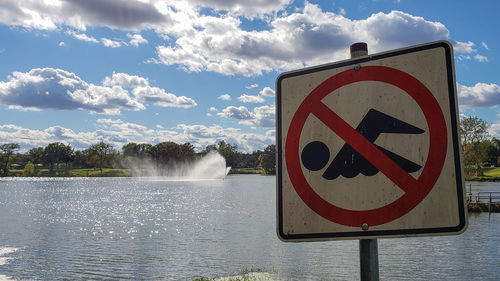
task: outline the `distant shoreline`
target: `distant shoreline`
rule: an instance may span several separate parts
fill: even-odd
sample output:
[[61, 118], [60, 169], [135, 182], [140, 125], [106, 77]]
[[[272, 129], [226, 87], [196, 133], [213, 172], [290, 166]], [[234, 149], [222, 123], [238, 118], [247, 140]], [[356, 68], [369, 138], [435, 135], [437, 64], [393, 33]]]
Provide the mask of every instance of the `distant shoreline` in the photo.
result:
[[[103, 168], [102, 173], [100, 169], [96, 168], [84, 168], [80, 169], [67, 169], [55, 170], [51, 173], [48, 169], [42, 169], [35, 171], [35, 173], [31, 175], [23, 175], [23, 170], [11, 169], [10, 168], [8, 176], [11, 177], [130, 177], [134, 176], [130, 169], [119, 169]], [[228, 174], [260, 174], [264, 175], [265, 173], [262, 169], [254, 168], [236, 168], [230, 170]]]

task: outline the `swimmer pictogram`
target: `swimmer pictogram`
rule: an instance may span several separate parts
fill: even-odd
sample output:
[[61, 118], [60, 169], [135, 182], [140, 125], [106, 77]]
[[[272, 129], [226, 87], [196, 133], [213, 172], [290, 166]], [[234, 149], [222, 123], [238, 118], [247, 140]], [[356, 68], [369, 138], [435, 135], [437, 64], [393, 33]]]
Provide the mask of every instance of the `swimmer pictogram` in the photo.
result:
[[[370, 109], [356, 128], [356, 131], [373, 144], [381, 134], [421, 134], [425, 132], [424, 130], [379, 111], [375, 109]], [[346, 178], [352, 178], [361, 173], [365, 176], [374, 176], [380, 171], [347, 143], [345, 143], [333, 160], [321, 176], [328, 180], [333, 180], [341, 175]], [[330, 154], [329, 149], [322, 141], [315, 141], [306, 145], [302, 151], [301, 156], [303, 166], [312, 171], [317, 171], [323, 169], [329, 161]], [[378, 145], [374, 145], [405, 171], [411, 173], [420, 170], [422, 166], [397, 154], [390, 151]]]

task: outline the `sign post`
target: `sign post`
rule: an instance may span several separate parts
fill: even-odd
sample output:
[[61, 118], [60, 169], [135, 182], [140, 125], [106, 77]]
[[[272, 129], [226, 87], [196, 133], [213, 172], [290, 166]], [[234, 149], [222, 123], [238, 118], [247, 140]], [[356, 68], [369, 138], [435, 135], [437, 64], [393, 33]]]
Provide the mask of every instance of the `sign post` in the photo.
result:
[[458, 132], [458, 115], [453, 55], [453, 47], [444, 40], [367, 56], [367, 50], [354, 43], [352, 59], [284, 73], [278, 77], [276, 86], [277, 124], [277, 232], [280, 239], [286, 242], [317, 241], [348, 239], [360, 239], [360, 263], [362, 280], [378, 280], [377, 238], [460, 234], [467, 228], [467, 219], [464, 199], [465, 195]]
[[[378, 281], [379, 279], [378, 247], [378, 243], [377, 239], [360, 239], [359, 242], [360, 271], [360, 281]], [[351, 59], [368, 55], [368, 51], [367, 44], [362, 42], [358, 42], [351, 45], [350, 50]]]

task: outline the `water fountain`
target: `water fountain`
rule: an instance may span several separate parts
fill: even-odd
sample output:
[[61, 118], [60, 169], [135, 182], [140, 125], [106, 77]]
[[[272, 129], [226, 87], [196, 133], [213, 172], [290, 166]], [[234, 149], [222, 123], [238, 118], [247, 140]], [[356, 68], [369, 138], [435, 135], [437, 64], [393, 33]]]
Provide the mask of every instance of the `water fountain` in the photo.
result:
[[218, 153], [212, 151], [200, 159], [191, 167], [190, 166], [190, 171], [186, 173], [186, 178], [193, 179], [223, 179], [230, 171], [231, 167], [226, 167], [226, 162], [224, 158]]
[[204, 156], [190, 163], [172, 164], [167, 167], [159, 167], [150, 160], [132, 158], [128, 158], [126, 161], [125, 166], [129, 168], [133, 176], [140, 177], [148, 177], [187, 180], [210, 179], [224, 179], [232, 167], [226, 167], [226, 160], [218, 152], [212, 151]]

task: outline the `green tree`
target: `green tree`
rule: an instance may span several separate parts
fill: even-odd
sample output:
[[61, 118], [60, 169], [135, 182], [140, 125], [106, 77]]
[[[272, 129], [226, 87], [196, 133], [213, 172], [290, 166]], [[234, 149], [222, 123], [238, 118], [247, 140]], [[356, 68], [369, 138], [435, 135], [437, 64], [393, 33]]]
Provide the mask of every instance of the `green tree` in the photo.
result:
[[93, 145], [87, 150], [88, 156], [88, 161], [91, 165], [100, 169], [101, 177], [103, 173], [103, 167], [107, 166], [109, 167], [113, 166], [113, 160], [117, 153], [116, 152], [112, 145], [102, 142]]
[[180, 146], [180, 157], [183, 162], [190, 162], [194, 160], [195, 158], [196, 153], [195, 152], [194, 146], [188, 142], [181, 145]]
[[8, 174], [9, 165], [12, 158], [13, 153], [20, 148], [19, 144], [15, 143], [6, 143], [8, 144], [4, 144], [0, 145], [0, 155], [2, 167], [2, 176], [7, 176]]
[[35, 164], [34, 166], [30, 160], [25, 166], [23, 170], [23, 176], [28, 177], [34, 176], [35, 172]]
[[146, 143], [139, 144], [132, 142], [127, 144], [122, 147], [122, 153], [124, 157], [135, 157], [143, 159], [147, 159], [151, 157], [152, 155], [152, 147], [154, 147], [150, 144], [146, 144]]
[[213, 151], [217, 151], [217, 145], [213, 144], [209, 145], [208, 144], [205, 148], [205, 149], [198, 153], [198, 156], [204, 156], [210, 152]]
[[33, 148], [28, 151], [29, 160], [33, 163], [35, 164], [39, 164], [43, 162], [44, 156], [44, 148], [42, 147], [36, 147], [38, 148]]
[[500, 154], [500, 140], [496, 138], [494, 138], [486, 142], [486, 161], [484, 161], [490, 165], [498, 166], [498, 162]]
[[241, 156], [241, 155], [237, 150], [237, 145], [233, 145], [229, 144], [224, 141], [219, 141], [217, 150], [220, 155], [224, 157], [226, 161], [226, 165], [235, 168], [239, 167]]
[[51, 174], [53, 172], [55, 167], [57, 167], [61, 163], [66, 163], [66, 169], [68, 163], [72, 161], [73, 157], [73, 150], [70, 145], [66, 145], [60, 142], [55, 142], [47, 145], [44, 149], [44, 154], [43, 161], [49, 165], [49, 169]]
[[489, 136], [488, 132], [489, 124], [483, 119], [476, 116], [467, 117], [461, 118], [460, 123], [460, 132], [462, 144], [467, 144], [485, 141]]
[[159, 143], [152, 148], [154, 158], [158, 166], [169, 166], [180, 160], [181, 151], [180, 146], [174, 142], [168, 141], [170, 142], [163, 142]]
[[241, 164], [239, 165], [243, 168], [257, 168], [260, 164], [259, 156], [262, 154], [262, 151], [258, 150], [259, 151], [255, 151], [250, 154], [245, 153], [243, 154], [242, 155]]
[[462, 150], [465, 169], [466, 173], [479, 176], [482, 175], [482, 168], [483, 164], [487, 159], [487, 148], [488, 144], [486, 143], [488, 136], [488, 132], [489, 124], [484, 120], [476, 116], [471, 116], [469, 117], [465, 117], [460, 120], [460, 131], [462, 143]]
[[276, 146], [274, 145], [270, 145], [265, 148], [265, 150], [260, 154], [259, 158], [260, 164], [266, 175], [267, 174], [276, 174]]
[[122, 147], [122, 153], [124, 157], [137, 157], [138, 155], [138, 147], [137, 143], [131, 142], [132, 143], [128, 143]]

